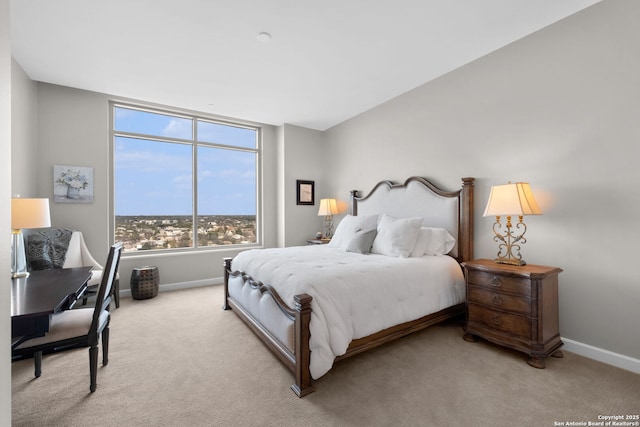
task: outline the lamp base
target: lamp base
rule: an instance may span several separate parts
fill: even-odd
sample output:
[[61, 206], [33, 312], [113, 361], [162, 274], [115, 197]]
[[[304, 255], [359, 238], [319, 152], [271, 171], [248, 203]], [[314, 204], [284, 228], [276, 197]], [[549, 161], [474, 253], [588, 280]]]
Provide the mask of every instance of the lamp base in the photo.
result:
[[494, 259], [495, 262], [501, 264], [506, 264], [510, 265], [521, 266], [526, 265], [526, 262], [524, 260], [520, 259], [506, 258], [499, 257]]
[[524, 236], [526, 232], [526, 226], [522, 220], [523, 216], [519, 215], [519, 221], [516, 225], [515, 229], [521, 231], [517, 236], [511, 222], [511, 215], [506, 215], [506, 229], [503, 233], [499, 232], [502, 226], [500, 222], [500, 216], [496, 216], [496, 221], [493, 226], [494, 236], [494, 241], [499, 242], [499, 250], [495, 259], [495, 263], [519, 266], [527, 265], [521, 257], [520, 250], [520, 245], [526, 243]]
[[13, 279], [17, 278], [21, 278], [28, 277], [30, 273], [28, 272], [20, 272], [18, 273], [12, 273], [11, 278]]
[[24, 243], [23, 236], [21, 230], [17, 229], [12, 231], [12, 254], [11, 275], [12, 279], [15, 278], [27, 277], [29, 274], [27, 267], [26, 260]]
[[326, 215], [324, 219], [324, 232], [322, 238], [322, 239], [326, 239], [329, 240], [332, 238], [334, 230], [333, 221], [333, 215]]

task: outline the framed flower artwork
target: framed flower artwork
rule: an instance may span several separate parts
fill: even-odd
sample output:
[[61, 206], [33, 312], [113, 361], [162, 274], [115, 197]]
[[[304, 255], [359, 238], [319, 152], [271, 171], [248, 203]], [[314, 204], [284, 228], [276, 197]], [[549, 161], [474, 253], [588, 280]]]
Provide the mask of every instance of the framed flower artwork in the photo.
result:
[[54, 165], [53, 170], [53, 185], [54, 201], [62, 203], [93, 203], [93, 167]]

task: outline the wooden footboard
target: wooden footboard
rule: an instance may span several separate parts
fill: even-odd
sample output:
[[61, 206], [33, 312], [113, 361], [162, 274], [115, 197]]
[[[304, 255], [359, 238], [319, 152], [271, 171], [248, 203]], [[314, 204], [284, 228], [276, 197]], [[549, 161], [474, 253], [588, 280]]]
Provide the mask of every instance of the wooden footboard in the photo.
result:
[[[224, 258], [224, 284], [225, 300], [222, 308], [226, 310], [232, 309], [295, 375], [295, 383], [290, 387], [300, 398], [315, 390], [309, 370], [310, 358], [309, 337], [310, 339], [311, 296], [304, 294], [294, 296], [295, 306], [292, 310], [271, 286], [262, 283], [241, 272], [235, 272], [231, 270], [231, 264], [232, 258]], [[230, 291], [230, 278], [241, 278], [243, 287], [248, 286], [252, 290], [234, 297]], [[292, 332], [284, 336], [277, 326], [282, 326]], [[264, 317], [270, 317], [267, 322]]]

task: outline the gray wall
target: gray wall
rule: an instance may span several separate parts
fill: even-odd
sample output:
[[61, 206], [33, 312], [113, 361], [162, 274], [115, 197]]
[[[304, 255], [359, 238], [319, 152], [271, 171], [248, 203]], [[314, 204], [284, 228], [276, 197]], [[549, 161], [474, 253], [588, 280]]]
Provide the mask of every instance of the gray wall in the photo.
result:
[[[281, 246], [305, 245], [307, 239], [314, 237], [315, 232], [322, 231], [322, 217], [317, 216], [320, 199], [328, 197], [325, 172], [327, 165], [323, 158], [322, 132], [285, 124], [282, 128], [281, 151], [283, 181], [280, 189], [283, 193], [282, 225], [280, 229], [281, 235], [279, 241]], [[296, 180], [302, 180], [315, 181], [315, 205], [297, 205]]]
[[333, 167], [328, 178], [333, 194], [346, 194], [353, 187], [367, 191], [381, 178], [401, 181], [412, 175], [431, 177], [448, 189], [459, 189], [461, 176], [476, 176], [475, 257], [493, 258], [498, 251], [490, 230], [495, 219], [481, 217], [491, 185], [521, 180], [530, 182], [545, 215], [526, 218], [528, 242], [523, 247], [523, 256], [529, 263], [558, 266], [565, 270], [560, 276], [560, 311], [561, 333], [564, 338], [640, 359], [640, 342], [637, 331], [640, 320], [640, 282], [633, 267], [640, 235], [637, 219], [640, 215], [640, 174], [637, 164], [640, 154], [640, 1], [607, 0], [326, 131], [325, 142]]
[[12, 194], [18, 194], [22, 197], [37, 197], [38, 175], [42, 172], [33, 165], [33, 161], [38, 158], [37, 143], [37, 83], [31, 80], [17, 63], [12, 59], [11, 77], [12, 85], [12, 122], [11, 131], [12, 139], [11, 164], [15, 166], [11, 168], [12, 184]]

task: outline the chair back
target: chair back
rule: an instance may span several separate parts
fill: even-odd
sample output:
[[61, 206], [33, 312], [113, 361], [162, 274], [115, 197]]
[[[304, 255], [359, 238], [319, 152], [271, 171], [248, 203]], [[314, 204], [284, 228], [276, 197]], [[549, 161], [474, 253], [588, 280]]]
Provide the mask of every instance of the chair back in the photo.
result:
[[121, 253], [123, 248], [123, 244], [119, 242], [111, 246], [102, 279], [97, 296], [91, 327], [88, 335], [97, 335], [97, 330], [100, 323], [100, 317], [103, 311], [108, 309], [111, 299], [111, 290], [115, 281], [119, 264]]
[[68, 268], [89, 266], [96, 270], [103, 270], [102, 265], [91, 255], [84, 239], [83, 232], [74, 229], [68, 245], [63, 268]]

